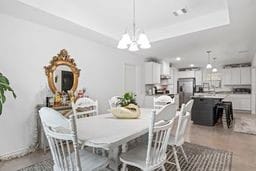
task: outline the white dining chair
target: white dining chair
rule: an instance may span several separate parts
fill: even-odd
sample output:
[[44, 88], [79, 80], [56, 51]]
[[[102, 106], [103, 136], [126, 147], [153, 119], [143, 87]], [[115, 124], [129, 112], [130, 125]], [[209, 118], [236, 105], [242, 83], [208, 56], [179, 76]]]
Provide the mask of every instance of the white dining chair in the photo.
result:
[[174, 98], [169, 97], [171, 96], [166, 95], [162, 95], [158, 97], [154, 97], [154, 101], [153, 99], [154, 103], [154, 109], [160, 109], [166, 105], [170, 103], [174, 103]]
[[[108, 164], [108, 159], [104, 157], [93, 154], [84, 150], [79, 150], [79, 146], [78, 142], [76, 124], [74, 115], [71, 115], [70, 120], [62, 120], [62, 116], [58, 113], [53, 111], [53, 109], [46, 108], [42, 108], [39, 112], [44, 131], [46, 135], [50, 148], [51, 153], [53, 158], [54, 164], [53, 170], [56, 171], [90, 171], [106, 167]], [[69, 127], [66, 127], [66, 121], [69, 123]], [[51, 120], [53, 118], [57, 118], [57, 121]], [[61, 120], [60, 124], [57, 122]], [[63, 124], [65, 127], [62, 127]]]
[[112, 97], [108, 100], [110, 108], [111, 109], [117, 107], [118, 106], [117, 102], [118, 103], [120, 96], [114, 96]]
[[194, 102], [194, 100], [192, 99], [188, 101], [185, 106], [185, 113], [188, 112], [191, 114], [192, 109]]
[[120, 160], [123, 164], [122, 171], [124, 171], [127, 169], [127, 165], [134, 166], [144, 171], [149, 171], [154, 170], [160, 168], [165, 171], [164, 163], [165, 165], [166, 159], [166, 152], [169, 138], [171, 129], [173, 125], [173, 119], [175, 115], [174, 113], [172, 117], [169, 112], [168, 113], [170, 107], [171, 109], [171, 104], [167, 105], [157, 113], [153, 109], [151, 116], [149, 128], [148, 143], [149, 144], [144, 144], [138, 145], [133, 149], [129, 151], [124, 153], [120, 155]]
[[74, 102], [72, 102], [72, 108], [73, 112], [77, 118], [80, 118], [88, 116], [93, 116], [98, 115], [98, 102], [99, 101], [95, 100], [85, 97], [81, 97], [83, 98], [79, 98]]
[[175, 164], [178, 171], [180, 171], [181, 170], [178, 157], [177, 154], [177, 148], [178, 146], [186, 162], [188, 162], [188, 158], [184, 150], [182, 145], [184, 144], [185, 140], [185, 135], [189, 122], [191, 114], [191, 110], [194, 102], [194, 100], [190, 100], [186, 105], [184, 104], [182, 104], [180, 112], [179, 111], [177, 130], [176, 128], [175, 135], [172, 135], [171, 133], [168, 144], [171, 146], [172, 146], [173, 153], [175, 161], [175, 163], [171, 162], [170, 159], [172, 156], [169, 157], [167, 163], [174, 164]]
[[[98, 102], [86, 97], [83, 97], [78, 99], [74, 102], [72, 102], [72, 107], [73, 113], [76, 117], [78, 119], [83, 118], [85, 116], [93, 116], [98, 115]], [[100, 149], [103, 156], [106, 156], [106, 153], [104, 149]], [[98, 147], [97, 149], [93, 147], [92, 148], [94, 154], [97, 153], [96, 150], [98, 151]], [[83, 142], [81, 142], [82, 144], [82, 148], [83, 150], [85, 146]]]

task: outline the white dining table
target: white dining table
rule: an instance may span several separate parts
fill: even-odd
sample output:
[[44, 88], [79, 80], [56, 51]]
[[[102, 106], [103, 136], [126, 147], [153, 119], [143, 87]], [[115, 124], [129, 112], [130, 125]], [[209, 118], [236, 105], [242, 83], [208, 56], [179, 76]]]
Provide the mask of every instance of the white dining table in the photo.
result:
[[79, 140], [86, 146], [97, 147], [109, 150], [110, 168], [114, 170], [118, 170], [119, 164], [119, 157], [118, 155], [119, 151], [119, 147], [122, 146], [122, 152], [125, 152], [127, 148], [127, 142], [135, 139], [147, 133], [148, 132], [150, 116], [151, 116], [152, 109], [148, 109], [142, 108], [140, 117], [137, 119], [118, 119], [114, 117], [111, 113], [97, 115], [91, 117], [81, 118], [77, 120], [77, 132]]
[[122, 152], [125, 152], [127, 149], [127, 142], [135, 139], [147, 133], [148, 132], [150, 120], [152, 109], [141, 108], [141, 116], [137, 119], [117, 119], [110, 113], [102, 114], [95, 116], [77, 119], [77, 132], [79, 140], [86, 146], [97, 147], [105, 149], [109, 151], [110, 167], [113, 170], [118, 170], [120, 164], [119, 159], [119, 147], [122, 146]]

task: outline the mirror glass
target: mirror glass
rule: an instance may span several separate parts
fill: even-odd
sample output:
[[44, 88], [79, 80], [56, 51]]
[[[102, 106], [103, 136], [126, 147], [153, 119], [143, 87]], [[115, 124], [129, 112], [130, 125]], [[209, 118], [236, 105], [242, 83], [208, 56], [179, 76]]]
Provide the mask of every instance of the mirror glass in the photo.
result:
[[71, 68], [65, 65], [59, 65], [55, 70], [53, 73], [54, 84], [58, 92], [62, 92], [63, 91], [67, 93], [68, 91], [72, 89], [74, 82], [74, 76], [72, 71]]

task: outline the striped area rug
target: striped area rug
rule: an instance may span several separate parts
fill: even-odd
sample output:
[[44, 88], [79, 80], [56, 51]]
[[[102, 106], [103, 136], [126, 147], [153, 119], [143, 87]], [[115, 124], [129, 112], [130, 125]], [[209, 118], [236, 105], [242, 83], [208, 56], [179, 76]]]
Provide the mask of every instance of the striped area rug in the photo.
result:
[[[183, 156], [179, 152], [178, 156], [181, 168], [181, 170], [186, 171], [229, 171], [231, 170], [232, 158], [232, 153], [226, 151], [214, 149], [208, 147], [187, 143], [185, 143], [183, 147], [188, 157], [188, 163], [184, 160]], [[176, 165], [168, 164], [165, 165], [167, 171], [172, 170], [176, 170]], [[171, 146], [168, 151], [168, 156], [172, 154], [172, 151]], [[170, 161], [175, 162], [174, 157], [172, 157]]]
[[[184, 159], [180, 153], [178, 153], [178, 157], [180, 162], [181, 168], [182, 171], [231, 171], [232, 158], [232, 154], [233, 153], [222, 150], [214, 149], [207, 147], [189, 143], [185, 143], [183, 147], [188, 157], [189, 162], [187, 163]], [[22, 169], [18, 171], [53, 171], [52, 166], [54, 165], [53, 164], [52, 160], [46, 160], [41, 162]], [[167, 171], [176, 171], [176, 166], [171, 164], [166, 164], [165, 166]], [[172, 155], [172, 151], [171, 147], [169, 147], [167, 152], [168, 156]], [[129, 171], [139, 171], [137, 168], [129, 167]], [[173, 156], [172, 156], [170, 160], [175, 163], [174, 158]]]

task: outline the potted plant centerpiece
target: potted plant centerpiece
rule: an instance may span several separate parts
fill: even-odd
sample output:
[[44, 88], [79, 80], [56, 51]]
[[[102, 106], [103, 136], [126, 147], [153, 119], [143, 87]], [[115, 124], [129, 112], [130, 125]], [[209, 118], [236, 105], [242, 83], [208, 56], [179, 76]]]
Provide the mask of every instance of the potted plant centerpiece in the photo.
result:
[[134, 93], [128, 92], [121, 97], [119, 97], [119, 100], [117, 102], [117, 107], [111, 109], [111, 113], [117, 118], [122, 119], [135, 119], [139, 117], [140, 115], [140, 110], [138, 104], [137, 106], [136, 97], [135, 99], [136, 95]]

